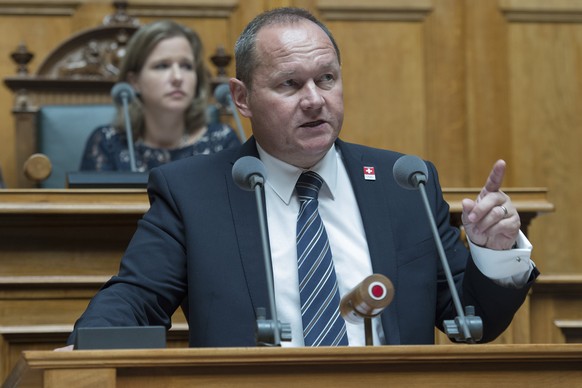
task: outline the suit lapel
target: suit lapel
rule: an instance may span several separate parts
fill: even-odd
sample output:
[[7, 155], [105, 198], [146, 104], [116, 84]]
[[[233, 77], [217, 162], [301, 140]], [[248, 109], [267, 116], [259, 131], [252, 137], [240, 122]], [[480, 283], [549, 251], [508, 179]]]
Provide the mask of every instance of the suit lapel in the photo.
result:
[[[371, 154], [360, 152], [361, 148], [356, 148], [338, 139], [336, 145], [340, 150], [358, 202], [370, 253], [372, 266], [374, 273], [381, 273], [392, 281], [396, 290], [398, 290], [396, 257], [393, 231], [391, 222], [389, 200], [389, 182], [393, 182], [391, 167], [385, 164], [381, 165]], [[381, 317], [387, 344], [400, 344], [400, 338], [398, 322], [397, 306], [394, 302], [383, 312]], [[364, 167], [375, 167], [375, 180], [365, 180], [364, 175]], [[382, 171], [387, 168], [391, 171]]]

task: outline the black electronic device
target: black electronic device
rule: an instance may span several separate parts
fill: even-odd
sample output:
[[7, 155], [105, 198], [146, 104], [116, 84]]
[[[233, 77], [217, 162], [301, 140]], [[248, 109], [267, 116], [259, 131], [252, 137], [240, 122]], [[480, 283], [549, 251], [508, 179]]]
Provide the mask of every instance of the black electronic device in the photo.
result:
[[71, 172], [67, 173], [67, 188], [75, 189], [108, 188], [146, 188], [149, 174], [148, 172], [136, 172], [114, 171], [105, 172], [97, 171], [81, 171], [79, 172]]
[[119, 349], [143, 349], [166, 348], [166, 329], [162, 326], [131, 326], [129, 327], [81, 327], [77, 329], [76, 339], [74, 348], [77, 350]]

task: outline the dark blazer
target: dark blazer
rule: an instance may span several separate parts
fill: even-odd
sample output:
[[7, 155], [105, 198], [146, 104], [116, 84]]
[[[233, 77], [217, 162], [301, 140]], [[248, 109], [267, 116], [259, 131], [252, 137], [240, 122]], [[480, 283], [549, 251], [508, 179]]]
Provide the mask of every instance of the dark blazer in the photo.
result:
[[[170, 318], [186, 296], [188, 301], [186, 310], [190, 329], [190, 347], [255, 346], [256, 307], [269, 307], [261, 247], [255, 193], [241, 190], [233, 181], [231, 171], [235, 160], [246, 155], [258, 156], [253, 137], [240, 147], [207, 156], [198, 156], [174, 162], [151, 171], [148, 190], [151, 207], [138, 224], [138, 228], [122, 259], [119, 274], [111, 279], [93, 299], [75, 326], [171, 325]], [[434, 344], [434, 326], [441, 327], [443, 319], [454, 319], [456, 314], [419, 192], [402, 189], [392, 178], [393, 164], [402, 154], [346, 143], [338, 140], [336, 144], [343, 156], [359, 206], [368, 243], [374, 272], [386, 275], [395, 285], [395, 298], [382, 315], [383, 327], [388, 344]], [[500, 287], [479, 272], [459, 238], [459, 231], [449, 225], [449, 207], [443, 199], [435, 167], [428, 162], [429, 175], [426, 187], [429, 200], [460, 296], [465, 304], [474, 305], [484, 324], [484, 341], [492, 340], [508, 326], [515, 312], [525, 299], [529, 286], [519, 289]], [[363, 166], [375, 166], [376, 181], [363, 180]], [[75, 331], [68, 340], [74, 343]]]

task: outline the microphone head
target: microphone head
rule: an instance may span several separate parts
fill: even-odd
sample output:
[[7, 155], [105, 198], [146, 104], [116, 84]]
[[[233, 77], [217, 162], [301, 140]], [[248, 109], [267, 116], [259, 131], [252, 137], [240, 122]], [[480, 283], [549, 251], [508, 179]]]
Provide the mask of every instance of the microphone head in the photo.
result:
[[232, 176], [234, 181], [242, 190], [253, 191], [257, 184], [263, 184], [266, 179], [266, 170], [263, 163], [258, 158], [251, 156], [243, 156], [234, 163], [232, 170]]
[[347, 322], [359, 324], [364, 318], [371, 318], [381, 313], [392, 301], [394, 297], [394, 288], [393, 284], [388, 278], [381, 274], [372, 274], [366, 278], [349, 292], [342, 297], [340, 304], [340, 314]]
[[404, 155], [397, 160], [393, 167], [393, 175], [398, 184], [405, 189], [414, 190], [418, 188], [420, 182], [426, 182], [428, 178], [428, 170], [424, 161], [419, 157], [411, 155]]
[[214, 92], [214, 97], [216, 101], [220, 104], [225, 107], [229, 106], [231, 100], [231, 96], [230, 91], [228, 84], [224, 83], [217, 86]]
[[117, 82], [111, 90], [111, 94], [112, 98], [116, 104], [121, 105], [123, 104], [123, 99], [125, 98], [129, 104], [135, 97], [135, 92], [133, 88], [129, 83], [123, 82]]

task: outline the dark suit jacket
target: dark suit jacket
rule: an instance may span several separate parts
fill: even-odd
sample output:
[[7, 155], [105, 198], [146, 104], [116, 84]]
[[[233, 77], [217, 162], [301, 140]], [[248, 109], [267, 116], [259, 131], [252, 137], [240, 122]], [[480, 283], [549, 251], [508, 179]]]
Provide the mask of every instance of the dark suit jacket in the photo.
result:
[[[94, 298], [76, 326], [171, 325], [170, 317], [187, 296], [190, 333], [190, 345], [194, 347], [253, 346], [257, 307], [269, 307], [261, 247], [255, 195], [236, 186], [230, 173], [236, 159], [246, 155], [258, 156], [253, 137], [241, 147], [211, 155], [180, 160], [151, 171], [148, 189], [151, 207], [141, 220], [121, 262], [119, 274], [111, 279]], [[419, 192], [401, 189], [392, 177], [393, 164], [401, 154], [346, 143], [338, 140], [336, 144], [343, 156], [359, 206], [368, 243], [374, 272], [386, 275], [395, 285], [395, 298], [381, 316], [388, 344], [434, 344], [434, 325], [441, 326], [444, 319], [454, 319], [456, 314]], [[505, 329], [524, 300], [529, 288], [515, 289], [500, 287], [479, 272], [459, 238], [459, 231], [449, 225], [449, 207], [443, 199], [435, 167], [428, 162], [429, 176], [426, 187], [429, 200], [460, 296], [465, 304], [474, 305], [484, 324], [484, 341], [492, 340]], [[376, 181], [363, 180], [363, 166], [375, 166]], [[73, 332], [68, 343], [75, 341]]]

